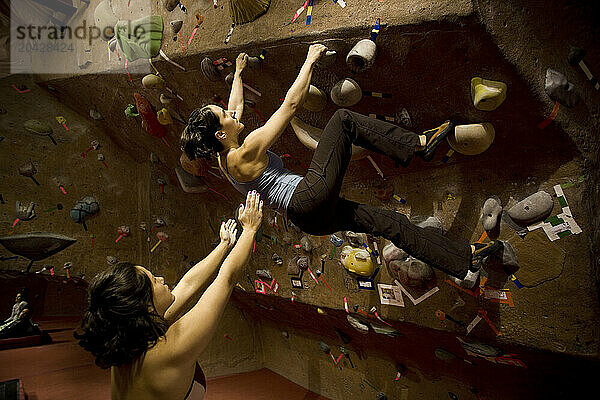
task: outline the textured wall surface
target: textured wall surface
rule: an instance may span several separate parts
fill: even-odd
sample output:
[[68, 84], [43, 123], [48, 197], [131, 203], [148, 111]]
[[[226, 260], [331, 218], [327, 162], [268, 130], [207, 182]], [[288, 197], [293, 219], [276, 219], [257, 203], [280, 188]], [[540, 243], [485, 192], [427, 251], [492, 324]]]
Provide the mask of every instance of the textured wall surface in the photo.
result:
[[[574, 388], [565, 380], [558, 379], [550, 369], [597, 370], [599, 328], [598, 277], [600, 154], [598, 94], [579, 69], [566, 62], [570, 45], [587, 49], [585, 60], [592, 72], [600, 73], [600, 53], [593, 1], [400, 1], [354, 0], [343, 9], [332, 2], [314, 2], [312, 24], [306, 26], [304, 14], [293, 26], [288, 22], [300, 3], [289, 0], [274, 1], [266, 15], [249, 24], [236, 26], [229, 44], [222, 43], [230, 26], [228, 2], [188, 1], [186, 15], [178, 9], [168, 14], [160, 1], [114, 5], [120, 19], [137, 18], [149, 3], [153, 14], [162, 14], [166, 27], [162, 50], [187, 70], [182, 71], [159, 57], [152, 63], [173, 90], [184, 98], [169, 107], [184, 118], [193, 110], [218, 95], [226, 101], [230, 90], [224, 81], [210, 82], [199, 69], [203, 57], [235, 59], [241, 50], [255, 57], [265, 48], [268, 56], [260, 69], [244, 71], [243, 80], [263, 95], [259, 97], [246, 90], [245, 97], [256, 101], [256, 110], [267, 119], [277, 108], [303, 62], [309, 43], [322, 42], [339, 53], [332, 68], [315, 70], [312, 83], [328, 93], [338, 80], [351, 76], [366, 90], [392, 93], [391, 100], [365, 96], [352, 110], [367, 114], [393, 115], [403, 107], [409, 112], [415, 133], [433, 127], [449, 118], [461, 124], [491, 122], [497, 133], [491, 149], [475, 157], [456, 153], [446, 162], [441, 161], [449, 146], [444, 143], [430, 164], [417, 159], [403, 169], [382, 155], [371, 155], [386, 177], [382, 180], [367, 159], [351, 162], [341, 193], [348, 198], [415, 216], [438, 216], [448, 236], [476, 241], [483, 232], [478, 216], [485, 199], [496, 194], [507, 209], [539, 189], [554, 195], [554, 185], [565, 184], [564, 194], [582, 233], [551, 242], [540, 229], [522, 238], [503, 222], [499, 235], [516, 249], [522, 269], [515, 274], [525, 287], [519, 289], [498, 266], [488, 265], [489, 285], [510, 290], [515, 307], [474, 297], [446, 283], [446, 274], [436, 272], [437, 294], [416, 306], [405, 300], [405, 308], [382, 305], [376, 292], [357, 289], [356, 278], [343, 269], [336, 258], [326, 258], [324, 282], [316, 283], [306, 272], [303, 277], [304, 289], [292, 289], [285, 265], [294, 255], [309, 254], [313, 271], [321, 268], [320, 256], [333, 250], [329, 237], [310, 237], [314, 248], [310, 254], [294, 247], [304, 234], [266, 212], [262, 238], [240, 283], [250, 293], [257, 269], [268, 269], [280, 285], [277, 293], [267, 290], [269, 306], [287, 305], [268, 318], [266, 308], [256, 307], [256, 296], [237, 291], [237, 305], [244, 310], [255, 310], [252, 323], [237, 308], [228, 311], [208, 357], [215, 374], [225, 373], [239, 361], [250, 367], [258, 362], [317, 392], [335, 398], [367, 398], [375, 394], [357, 384], [360, 376], [402, 399], [389, 368], [402, 361], [423, 379], [414, 381], [426, 387], [418, 398], [432, 398], [451, 390], [468, 398], [468, 386], [480, 387], [490, 399], [523, 394], [534, 397], [547, 393], [542, 387], [503, 389], [497, 373], [524, 383], [555, 380], [554, 388], [566, 395]], [[123, 112], [138, 91], [158, 110], [160, 90], [142, 88], [141, 77], [153, 71], [146, 59], [129, 63], [127, 72], [113, 52], [109, 61], [105, 41], [91, 46], [91, 63], [80, 76], [35, 76], [38, 88], [28, 78], [10, 77], [2, 81], [3, 107], [10, 112], [0, 117], [4, 140], [0, 145], [1, 154], [4, 234], [10, 232], [14, 200], [38, 197], [43, 211], [66, 197], [50, 183], [53, 175], [65, 178], [70, 204], [91, 190], [101, 201], [101, 213], [90, 220], [87, 233], [69, 220], [65, 212], [41, 213], [35, 221], [18, 223], [13, 231], [58, 229], [80, 241], [47, 262], [73, 260], [78, 272], [89, 276], [105, 267], [106, 254], [140, 261], [172, 283], [213, 247], [220, 221], [228, 218], [242, 198], [225, 180], [209, 173], [203, 180], [213, 189], [199, 194], [183, 194], [174, 173], [180, 155], [177, 144], [183, 124], [169, 125], [165, 143], [143, 131], [140, 118], [125, 117]], [[402, 344], [388, 341], [383, 347], [375, 334], [363, 342], [365, 362], [341, 372], [348, 387], [334, 381], [337, 371], [318, 347], [319, 333], [298, 325], [296, 339], [285, 339], [278, 332], [286, 326], [261, 325], [262, 318], [286, 321], [301, 320], [320, 326], [314, 307], [343, 311], [344, 299], [366, 311], [373, 307], [425, 350], [402, 355]], [[455, 336], [495, 345], [522, 358], [531, 367], [521, 376], [520, 369], [473, 359], [475, 368], [462, 362], [436, 364], [429, 350], [441, 334], [449, 351], [460, 351]], [[553, 123], [543, 130], [536, 126], [549, 115], [555, 103], [544, 92], [545, 69], [557, 69], [579, 88], [582, 101], [572, 109], [561, 106]], [[356, 41], [368, 37], [373, 21], [379, 17], [382, 23], [375, 66], [364, 73], [353, 75], [343, 60]], [[471, 104], [469, 82], [473, 75], [508, 83], [508, 99], [492, 112], [479, 111]], [[303, 173], [312, 155], [288, 128], [272, 150], [292, 156], [283, 160], [291, 171]], [[35, 117], [53, 123], [56, 115], [66, 116], [71, 132], [55, 127], [61, 153], [45, 138], [22, 136], [22, 120]], [[435, 318], [438, 309], [467, 324], [484, 308], [502, 335], [497, 337], [483, 321], [467, 336], [461, 326]], [[139, 229], [140, 222], [151, 224], [156, 217], [166, 220], [169, 239], [150, 254], [156, 240]], [[41, 188], [16, 173], [17, 166], [30, 159], [39, 160]], [[299, 111], [299, 118], [321, 128], [337, 108], [330, 100], [322, 113]], [[110, 168], [80, 154], [94, 137], [100, 140]], [[184, 19], [185, 53], [167, 30], [169, 20]], [[263, 123], [257, 113], [247, 107], [242, 120], [249, 132]], [[115, 245], [116, 227], [130, 224], [133, 234]], [[376, 189], [389, 188], [405, 202], [375, 197]], [[9, 87], [13, 83], [26, 83], [34, 93], [19, 95]], [[190, 45], [186, 44], [194, 28], [196, 12], [205, 17]], [[383, 266], [375, 282], [391, 284], [394, 280]], [[94, 122], [88, 118], [89, 109], [99, 110], [105, 120]], [[284, 266], [274, 266], [271, 257], [274, 252], [284, 257]], [[75, 63], [75, 57], [56, 57], [55, 63]], [[96, 248], [89, 248], [89, 232], [96, 234]], [[286, 307], [293, 294], [299, 309]], [[473, 379], [480, 367], [486, 370], [481, 380]], [[561, 211], [556, 197], [552, 216]], [[81, 17], [92, 15], [96, 1]], [[149, 163], [153, 152], [161, 162]], [[288, 363], [290, 353], [299, 364]], [[410, 398], [419, 390], [410, 386]], [[334, 341], [331, 331], [322, 335]]]
[[[453, 392], [460, 398], [476, 398], [475, 393], [479, 393], [483, 399], [562, 398], [577, 397], [585, 392], [598, 369], [598, 359], [573, 357], [555, 352], [540, 351], [513, 344], [493, 344], [500, 347], [504, 356], [485, 358], [466, 353], [458, 339], [474, 344], [493, 343], [487, 340], [405, 322], [392, 321], [392, 326], [400, 333], [393, 337], [375, 332], [363, 333], [351, 327], [347, 322], [344, 310], [321, 308], [320, 313], [315, 306], [256, 295], [250, 295], [236, 290], [233, 297], [235, 304], [256, 320], [263, 321], [258, 330], [263, 346], [263, 361], [265, 366], [272, 369], [299, 384], [333, 399], [360, 399], [375, 398], [377, 391], [382, 391], [391, 399], [421, 399], [446, 398], [448, 392]], [[351, 315], [365, 323], [385, 328], [387, 326], [353, 311]], [[321, 341], [330, 347], [331, 355], [326, 354], [320, 349]], [[346, 348], [350, 359], [341, 356], [340, 345]], [[397, 377], [398, 363], [403, 366], [402, 375]]]
[[[33, 264], [31, 272], [38, 272], [46, 265], [54, 265], [55, 277], [46, 271], [30, 280], [25, 274], [17, 274], [28, 266], [28, 260], [22, 257], [1, 261], [0, 268], [11, 271], [0, 278], [2, 290], [0, 318], [9, 317], [17, 288], [27, 287], [34, 307], [34, 317], [65, 315], [81, 315], [86, 305], [86, 289], [74, 281], [68, 281], [63, 266], [65, 262], [72, 262], [71, 274], [89, 281], [97, 273], [108, 267], [107, 256], [147, 266], [156, 275], [163, 276], [169, 285], [174, 285], [189, 268], [191, 261], [197, 262], [207, 255], [218, 241], [218, 234], [213, 234], [205, 223], [211, 214], [225, 218], [228, 214], [227, 208], [197, 203], [193, 196], [187, 198], [176, 185], [177, 181], [168, 182], [163, 191], [157, 180], [160, 176], [169, 179], [168, 171], [162, 163], [136, 162], [110, 139], [87, 114], [78, 114], [35, 85], [28, 77], [8, 77], [1, 81], [0, 101], [6, 113], [0, 116], [0, 155], [1, 193], [3, 198], [0, 236], [40, 231], [57, 233], [77, 239], [76, 243], [61, 252]], [[260, 368], [253, 325], [236, 308], [228, 306], [214, 339], [201, 358], [207, 376], [221, 375]], [[69, 212], [78, 200], [87, 195], [96, 196], [101, 210], [86, 220], [87, 231], [69, 218]], [[23, 129], [23, 121], [36, 118], [53, 126], [55, 146], [50, 138], [35, 135]], [[35, 202], [36, 217], [29, 221], [20, 221], [13, 227], [16, 200], [24, 203]], [[149, 235], [139, 227], [142, 222], [146, 223], [148, 232], [156, 218], [162, 218], [168, 225], [159, 229], [169, 234], [169, 240], [150, 252], [157, 242], [156, 229]], [[18, 174], [18, 167], [31, 160], [40, 171], [34, 176], [41, 186]], [[130, 226], [130, 236], [118, 239], [117, 228], [122, 225]], [[20, 95], [11, 88], [11, 84], [26, 85], [31, 91]], [[80, 154], [88, 149], [92, 140], [99, 140], [101, 148], [89, 151], [84, 159]], [[56, 115], [65, 117], [68, 131], [55, 120]], [[14, 256], [2, 246], [0, 255], [3, 259]], [[98, 153], [104, 154], [107, 168], [96, 158]], [[59, 180], [66, 193], [61, 191], [55, 179]], [[52, 209], [60, 202], [62, 209]]]

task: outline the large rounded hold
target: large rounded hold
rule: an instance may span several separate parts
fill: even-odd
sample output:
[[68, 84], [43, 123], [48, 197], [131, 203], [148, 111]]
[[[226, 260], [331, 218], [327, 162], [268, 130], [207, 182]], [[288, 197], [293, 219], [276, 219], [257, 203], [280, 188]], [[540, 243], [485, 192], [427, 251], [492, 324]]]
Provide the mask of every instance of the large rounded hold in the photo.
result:
[[376, 54], [376, 46], [375, 42], [369, 39], [363, 39], [358, 42], [347, 55], [346, 62], [351, 71], [355, 73], [361, 72], [371, 67], [374, 62]]
[[[383, 255], [387, 268], [389, 274], [392, 278], [397, 279], [404, 284], [413, 287], [422, 288], [426, 288], [431, 281], [435, 278], [435, 274], [432, 268], [427, 264], [409, 255], [403, 250], [397, 247], [391, 242], [383, 248]], [[443, 226], [439, 218], [432, 216], [428, 217], [416, 216], [409, 221], [421, 228], [433, 230], [440, 234], [443, 232]]]
[[349, 271], [358, 275], [369, 277], [373, 274], [375, 268], [370, 255], [369, 252], [363, 249], [354, 248], [350, 246], [343, 246], [340, 258], [343, 267]]
[[149, 75], [145, 75], [142, 79], [142, 84], [144, 88], [155, 89], [160, 89], [164, 88], [164, 80], [160, 77], [156, 75], [152, 74], [147, 74]]
[[[312, 126], [304, 122], [297, 117], [293, 117], [290, 123], [296, 135], [300, 142], [313, 151], [317, 148], [318, 142], [323, 131], [323, 130]], [[351, 159], [352, 161], [364, 158], [368, 155], [366, 149], [358, 146], [352, 145], [352, 154]]]
[[403, 250], [397, 247], [391, 242], [384, 247], [382, 252], [384, 260], [388, 264], [394, 260], [403, 260], [408, 257], [407, 253]]
[[0, 244], [13, 253], [34, 261], [42, 260], [63, 250], [76, 242], [78, 240], [58, 234], [45, 232], [31, 232], [24, 234], [18, 234], [0, 237]]
[[479, 110], [487, 111], [491, 111], [500, 106], [506, 98], [507, 86], [504, 82], [488, 80], [477, 77], [471, 78], [471, 96], [474, 107]]
[[337, 105], [341, 107], [347, 107], [352, 106], [356, 104], [361, 100], [362, 96], [362, 91], [360, 87], [357, 82], [350, 78], [345, 78], [335, 84], [331, 91], [331, 97], [333, 102]]
[[320, 89], [313, 85], [309, 85], [309, 90], [304, 102], [303, 106], [306, 110], [314, 112], [319, 112], [323, 111], [326, 105], [327, 101], [327, 97], [324, 92]]
[[242, 24], [250, 22], [267, 12], [271, 2], [271, 0], [230, 0], [229, 3], [230, 9], [230, 13], [232, 20], [235, 24]]
[[524, 225], [528, 225], [543, 220], [549, 216], [553, 208], [554, 204], [552, 196], [544, 191], [540, 191], [533, 194], [516, 204], [507, 211], [509, 215], [517, 224]]
[[404, 284], [411, 287], [422, 288], [426, 288], [429, 282], [435, 278], [435, 274], [433, 270], [430, 266], [419, 260], [412, 257], [405, 260], [394, 260], [389, 263], [388, 266], [390, 274]]
[[481, 154], [489, 148], [493, 142], [495, 137], [495, 131], [493, 125], [489, 123], [482, 123], [480, 124], [459, 125], [455, 127], [455, 131], [447, 136], [447, 140], [450, 145], [456, 152], [467, 155], [474, 155]]

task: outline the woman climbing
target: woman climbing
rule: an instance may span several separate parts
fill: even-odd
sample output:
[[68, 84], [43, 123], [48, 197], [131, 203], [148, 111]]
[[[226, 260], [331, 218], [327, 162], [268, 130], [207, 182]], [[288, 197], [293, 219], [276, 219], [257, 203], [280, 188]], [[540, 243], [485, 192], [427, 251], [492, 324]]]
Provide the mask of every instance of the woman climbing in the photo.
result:
[[285, 169], [281, 159], [269, 149], [278, 139], [296, 112], [302, 105], [309, 88], [313, 69], [326, 47], [320, 44], [310, 45], [307, 57], [296, 79], [288, 91], [282, 104], [264, 125], [251, 132], [241, 143], [239, 137], [245, 126], [240, 122], [244, 106], [241, 74], [247, 62], [247, 55], [242, 53], [237, 57], [236, 68], [227, 110], [215, 105], [208, 105], [194, 110], [181, 136], [181, 148], [190, 160], [216, 154], [220, 169], [236, 189], [243, 194], [255, 190], [260, 193], [266, 205], [282, 212], [296, 225], [305, 232], [314, 235], [330, 234], [339, 231], [363, 232], [386, 238], [410, 255], [431, 265], [462, 281], [465, 286], [475, 285], [483, 259], [504, 247], [500, 240], [483, 244], [452, 240], [431, 230], [417, 227], [404, 214], [347, 200], [339, 197], [342, 181], [351, 157], [353, 144], [388, 156], [405, 167], [416, 154], [429, 161], [439, 144], [454, 127], [450, 121], [419, 135], [384, 121], [375, 119], [344, 109], [337, 110], [324, 128], [308, 170], [303, 177]]
[[[96, 364], [103, 368], [111, 368], [111, 400], [148, 399], [201, 400], [206, 392], [206, 380], [197, 360], [213, 336], [240, 272], [248, 261], [256, 233], [261, 223], [263, 203], [256, 192], [252, 191], [247, 194], [245, 206], [241, 205], [238, 220], [243, 229], [236, 245], [236, 223], [232, 220], [222, 224], [220, 231], [220, 244], [204, 259], [191, 268], [171, 291], [162, 277], [158, 277], [142, 266], [124, 262], [119, 263], [96, 276], [89, 286], [89, 305], [78, 332], [74, 333], [82, 347], [94, 355]], [[212, 276], [218, 270], [217, 276], [210, 282]], [[210, 283], [207, 289], [202, 293], [203, 288]]]

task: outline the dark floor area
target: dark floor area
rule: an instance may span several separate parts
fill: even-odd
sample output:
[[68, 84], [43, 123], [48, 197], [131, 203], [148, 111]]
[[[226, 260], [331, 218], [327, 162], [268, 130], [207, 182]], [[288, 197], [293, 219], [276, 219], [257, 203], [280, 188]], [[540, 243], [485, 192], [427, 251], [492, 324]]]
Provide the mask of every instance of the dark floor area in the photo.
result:
[[[78, 323], [78, 318], [70, 317], [56, 317], [38, 321], [41, 329], [49, 333], [53, 343], [46, 345], [13, 349], [0, 351], [0, 381], [20, 379], [24, 390], [29, 400], [105, 400], [110, 398], [110, 370], [103, 370], [94, 365], [92, 356], [78, 346], [72, 334]], [[207, 379], [206, 400], [242, 399], [249, 400], [263, 400], [281, 398], [292, 400], [311, 400], [326, 399], [290, 381], [268, 369], [262, 369], [251, 372]]]

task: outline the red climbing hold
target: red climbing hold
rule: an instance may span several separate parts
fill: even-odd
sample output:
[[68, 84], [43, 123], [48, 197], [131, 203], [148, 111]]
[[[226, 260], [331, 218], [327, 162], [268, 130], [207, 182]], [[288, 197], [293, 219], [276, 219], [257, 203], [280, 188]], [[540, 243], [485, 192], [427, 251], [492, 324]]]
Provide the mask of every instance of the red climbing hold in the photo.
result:
[[143, 119], [142, 123], [142, 127], [150, 134], [158, 138], [165, 137], [167, 132], [165, 127], [158, 121], [156, 114], [153, 110], [151, 105], [147, 99], [138, 93], [133, 93], [136, 101], [136, 107], [139, 113]]

